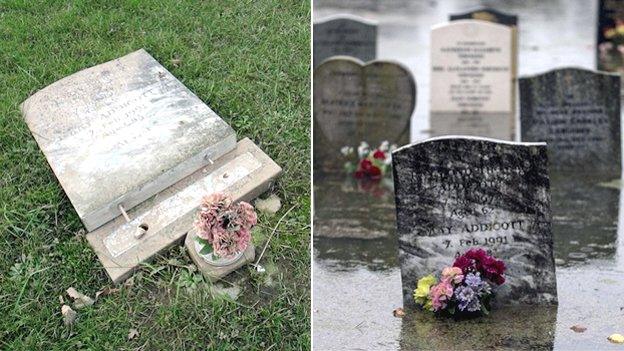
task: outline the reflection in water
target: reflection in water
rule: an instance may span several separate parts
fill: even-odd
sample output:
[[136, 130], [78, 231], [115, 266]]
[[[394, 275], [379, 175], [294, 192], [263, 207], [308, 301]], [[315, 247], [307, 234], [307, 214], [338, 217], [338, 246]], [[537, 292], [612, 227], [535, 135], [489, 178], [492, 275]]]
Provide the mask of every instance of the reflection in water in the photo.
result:
[[[610, 179], [551, 174], [553, 225], [559, 303], [553, 342], [552, 310], [495, 310], [489, 317], [456, 323], [426, 315], [409, 313], [403, 320], [392, 317], [392, 310], [402, 304], [400, 275], [397, 262], [390, 252], [396, 252], [394, 209], [392, 195], [384, 206], [372, 201], [380, 212], [353, 209], [337, 216], [334, 211], [343, 203], [351, 206], [361, 196], [364, 205], [369, 197], [338, 192], [342, 180], [335, 180], [334, 184], [320, 185], [315, 174], [314, 277], [314, 345], [317, 350], [397, 350], [399, 341], [404, 351], [430, 345], [439, 349], [524, 349], [532, 347], [560, 350], [622, 350], [622, 345], [610, 344], [606, 339], [611, 333], [624, 333], [624, 234], [618, 234], [618, 201], [624, 201], [619, 190], [597, 185]], [[561, 66], [595, 67], [594, 57], [596, 3], [584, 0], [524, 1], [464, 0], [430, 1], [334, 0], [315, 0], [315, 17], [320, 18], [354, 8], [350, 13], [380, 21], [378, 50], [380, 58], [396, 60], [410, 67], [418, 83], [418, 105], [412, 123], [412, 140], [425, 138], [429, 123], [429, 28], [446, 20], [448, 15], [483, 5], [520, 15], [519, 75], [534, 74]], [[374, 237], [378, 239], [329, 239], [346, 226], [353, 237]], [[317, 223], [325, 218], [335, 218], [334, 224], [318, 228]], [[577, 323], [588, 328], [584, 333], [575, 333], [569, 328]], [[318, 229], [323, 229], [325, 237], [318, 237]], [[373, 213], [381, 214], [374, 220], [369, 220]], [[622, 219], [619, 231], [624, 231]]]
[[451, 347], [466, 350], [500, 349], [517, 350], [551, 350], [554, 344], [554, 337], [557, 309], [554, 305], [548, 307], [507, 307], [495, 310], [488, 317], [468, 320], [454, 320], [450, 318], [441, 318], [425, 312], [417, 311], [407, 314], [403, 320], [400, 341], [401, 350], [446, 350]]
[[566, 267], [585, 262], [591, 259], [612, 259], [616, 251], [619, 195], [619, 190], [599, 185], [612, 179], [607, 177], [601, 178], [594, 175], [551, 174], [551, 205], [553, 217], [553, 228], [555, 251], [555, 256], [558, 265]]
[[[619, 201], [621, 189], [607, 177], [551, 174], [551, 187], [559, 307], [506, 307], [494, 310], [488, 317], [456, 322], [450, 319], [438, 318], [427, 313], [411, 312], [402, 320], [391, 317], [392, 309], [402, 306], [395, 231], [394, 208], [391, 195], [378, 198], [345, 182], [342, 176], [315, 178], [315, 189], [318, 202], [315, 220], [323, 222], [329, 218], [340, 228], [347, 224], [351, 238], [326, 232], [324, 237], [317, 235], [318, 228], [315, 221], [314, 254], [314, 333], [315, 347], [322, 346], [324, 350], [366, 349], [394, 350], [433, 349], [560, 349], [618, 348], [605, 340], [608, 335], [620, 331], [624, 320], [624, 305], [618, 297], [624, 295], [624, 262], [617, 262]], [[575, 333], [569, 328], [579, 323], [589, 329], [583, 333]], [[337, 208], [345, 204], [352, 206], [344, 211]], [[369, 224], [375, 234], [370, 235]]]
[[358, 181], [353, 177], [344, 173], [339, 172], [331, 174], [323, 174], [315, 173], [314, 186], [314, 233], [315, 237], [320, 237], [372, 239], [387, 237], [395, 231], [395, 218], [394, 195], [391, 181], [385, 178], [380, 181]]

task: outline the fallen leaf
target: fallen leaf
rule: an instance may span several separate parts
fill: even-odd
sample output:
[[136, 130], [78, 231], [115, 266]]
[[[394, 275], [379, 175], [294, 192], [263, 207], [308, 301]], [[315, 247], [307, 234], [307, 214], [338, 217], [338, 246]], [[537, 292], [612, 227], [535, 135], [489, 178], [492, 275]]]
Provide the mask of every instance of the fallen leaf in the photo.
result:
[[69, 306], [64, 304], [61, 308], [61, 312], [63, 317], [64, 323], [67, 326], [72, 326], [75, 321], [77, 317], [77, 313]]
[[613, 334], [609, 336], [608, 339], [610, 342], [620, 344], [624, 343], [624, 336], [620, 334]]
[[586, 331], [587, 329], [586, 327], [579, 325], [575, 325], [571, 327], [570, 328], [570, 329], [577, 333], [581, 333]]
[[75, 289], [75, 288], [71, 287], [66, 291], [69, 296], [73, 299], [74, 299], [74, 307], [77, 309], [81, 309], [81, 308], [93, 305], [95, 301], [91, 298], [79, 292]]
[[104, 287], [104, 288], [96, 292], [95, 297], [96, 302], [98, 300], [100, 296], [104, 297], [120, 291], [120, 290], [121, 289], [117, 288]]
[[278, 212], [281, 207], [281, 201], [279, 197], [275, 194], [271, 194], [267, 199], [262, 199], [258, 198], [255, 202], [255, 206], [258, 211], [270, 214], [274, 214]]
[[140, 335], [137, 329], [131, 328], [129, 331], [128, 336], [128, 340], [132, 340]]
[[181, 59], [177, 58], [173, 58], [175, 59], [171, 59], [170, 61], [173, 66], [177, 68], [181, 63]]
[[401, 318], [405, 316], [405, 312], [404, 312], [403, 308], [398, 308], [393, 311], [393, 316], [399, 318]]

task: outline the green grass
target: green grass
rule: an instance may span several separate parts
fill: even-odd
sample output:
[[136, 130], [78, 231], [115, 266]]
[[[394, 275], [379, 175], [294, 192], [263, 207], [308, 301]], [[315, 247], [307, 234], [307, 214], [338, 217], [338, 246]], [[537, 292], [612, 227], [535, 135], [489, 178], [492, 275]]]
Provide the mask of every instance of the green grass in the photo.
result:
[[[310, 299], [309, 246], [310, 239], [309, 134], [309, 2], [292, 0], [240, 1], [102, 1], [65, 3], [58, 1], [0, 1], [0, 350], [181, 350], [310, 349]], [[261, 215], [256, 237], [266, 239], [280, 218], [290, 207], [295, 206], [280, 225], [261, 262], [270, 269], [261, 276], [249, 266], [227, 277], [226, 288], [230, 283], [243, 289], [236, 300], [218, 295], [194, 268], [181, 247], [175, 247], [143, 267], [119, 292], [99, 299], [95, 305], [78, 311], [79, 318], [72, 327], [63, 326], [59, 298], [70, 285], [91, 296], [111, 282], [84, 237], [83, 227], [21, 117], [17, 106], [32, 93], [74, 72], [124, 55], [143, 47], [237, 130], [239, 137], [248, 136], [285, 169], [282, 176], [272, 189], [284, 202], [277, 216]], [[130, 328], [136, 328], [141, 335], [129, 341], [127, 337]]]

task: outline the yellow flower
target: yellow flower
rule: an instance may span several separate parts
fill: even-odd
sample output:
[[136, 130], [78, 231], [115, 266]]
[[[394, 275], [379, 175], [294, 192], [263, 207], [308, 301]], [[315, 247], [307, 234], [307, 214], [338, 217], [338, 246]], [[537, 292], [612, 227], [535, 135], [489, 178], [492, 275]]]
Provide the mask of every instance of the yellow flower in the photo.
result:
[[617, 31], [614, 28], [606, 30], [604, 34], [606, 38], [610, 38], [614, 37], [617, 33]]
[[422, 305], [427, 309], [432, 309], [431, 301], [429, 298], [429, 293], [431, 286], [437, 283], [437, 279], [434, 276], [430, 274], [418, 280], [417, 287], [414, 291], [414, 299], [416, 303]]

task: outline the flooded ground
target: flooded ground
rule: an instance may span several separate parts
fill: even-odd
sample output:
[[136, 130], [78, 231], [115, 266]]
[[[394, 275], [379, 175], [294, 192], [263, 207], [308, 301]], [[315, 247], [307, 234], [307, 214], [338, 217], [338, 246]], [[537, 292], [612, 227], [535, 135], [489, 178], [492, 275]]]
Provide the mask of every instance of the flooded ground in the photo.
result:
[[[397, 258], [397, 245], [394, 230], [394, 204], [391, 187], [358, 186], [342, 175], [326, 176], [315, 174], [315, 219], [313, 277], [313, 332], [314, 348], [318, 350], [510, 349], [601, 350], [622, 350], [624, 346], [612, 344], [606, 339], [610, 334], [624, 332], [624, 215], [621, 191], [608, 177], [551, 174], [553, 223], [559, 306], [554, 308], [507, 308], [496, 310], [486, 318], [455, 322], [420, 313], [410, 313], [403, 319], [392, 317], [392, 311], [402, 305], [400, 273]], [[348, 12], [380, 22], [379, 57], [397, 60], [411, 68], [418, 85], [418, 102], [412, 125], [412, 140], [425, 139], [428, 126], [429, 27], [446, 20], [447, 15], [482, 5], [491, 6], [520, 16], [520, 74], [535, 74], [558, 66], [577, 66], [594, 69], [594, 53], [596, 4], [585, 0], [504, 2], [486, 1], [390, 1], [316, 0], [314, 18], [344, 12], [344, 8], [360, 7]], [[569, 328], [580, 324], [588, 329], [578, 334]]]

